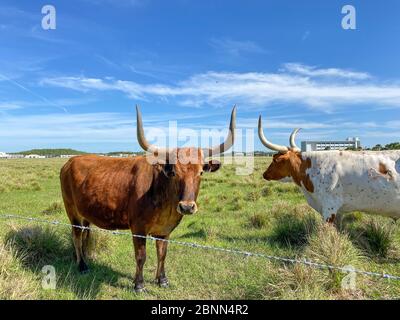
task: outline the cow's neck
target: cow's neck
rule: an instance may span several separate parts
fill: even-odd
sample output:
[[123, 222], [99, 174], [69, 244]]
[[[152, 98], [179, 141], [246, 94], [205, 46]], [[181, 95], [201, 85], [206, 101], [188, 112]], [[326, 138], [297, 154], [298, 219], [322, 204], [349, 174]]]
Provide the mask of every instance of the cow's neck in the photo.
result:
[[311, 159], [309, 158], [303, 159], [300, 152], [293, 152], [290, 157], [291, 165], [291, 175], [293, 179], [294, 182], [298, 185], [305, 188], [307, 191], [312, 192], [314, 191], [314, 187], [312, 181], [311, 181], [309, 176], [306, 172], [307, 169], [311, 167]]

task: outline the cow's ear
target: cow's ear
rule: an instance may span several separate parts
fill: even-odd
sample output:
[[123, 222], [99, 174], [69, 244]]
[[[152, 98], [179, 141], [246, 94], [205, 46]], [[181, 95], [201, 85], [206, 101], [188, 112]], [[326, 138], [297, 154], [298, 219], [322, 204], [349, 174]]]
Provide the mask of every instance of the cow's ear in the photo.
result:
[[221, 165], [221, 163], [219, 161], [215, 160], [210, 160], [208, 163], [203, 165], [203, 171], [208, 172], [214, 172], [220, 169]]

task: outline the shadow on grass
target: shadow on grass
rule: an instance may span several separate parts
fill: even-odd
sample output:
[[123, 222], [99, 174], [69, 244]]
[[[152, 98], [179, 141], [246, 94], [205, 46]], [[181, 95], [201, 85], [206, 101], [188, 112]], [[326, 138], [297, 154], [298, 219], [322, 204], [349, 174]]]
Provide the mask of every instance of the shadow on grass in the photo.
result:
[[[299, 249], [305, 246], [308, 242], [309, 237], [312, 235], [320, 224], [318, 220], [311, 216], [298, 217], [292, 214], [283, 214], [277, 220], [277, 222], [273, 224], [271, 231], [268, 235], [260, 236], [259, 234], [255, 235], [250, 233], [239, 237], [231, 236], [225, 237], [225, 240], [232, 242], [240, 241], [261, 243], [262, 242], [274, 247], [286, 249], [293, 248], [297, 248]], [[252, 223], [251, 227], [254, 229], [261, 229], [254, 227], [261, 223], [256, 218]]]
[[75, 262], [74, 249], [71, 240], [49, 228], [31, 227], [27, 227], [8, 232], [5, 237], [5, 243], [9, 243], [19, 253], [16, 257], [21, 257], [21, 264], [39, 277], [45, 276], [41, 271], [42, 267], [46, 265], [51, 265], [55, 267], [57, 275], [57, 287], [62, 290], [73, 292], [78, 299], [95, 299], [99, 293], [102, 285], [106, 284], [126, 290], [134, 290], [129, 285], [125, 285], [120, 283], [122, 279], [128, 279], [129, 283], [133, 283], [133, 278], [129, 275], [118, 272], [107, 266], [90, 259], [88, 261], [90, 272], [84, 275], [79, 273]]
[[197, 231], [188, 232], [184, 234], [183, 234], [176, 238], [182, 239], [185, 238], [191, 239], [189, 238], [194, 238], [206, 240], [207, 238], [207, 234], [205, 230], [199, 230]]

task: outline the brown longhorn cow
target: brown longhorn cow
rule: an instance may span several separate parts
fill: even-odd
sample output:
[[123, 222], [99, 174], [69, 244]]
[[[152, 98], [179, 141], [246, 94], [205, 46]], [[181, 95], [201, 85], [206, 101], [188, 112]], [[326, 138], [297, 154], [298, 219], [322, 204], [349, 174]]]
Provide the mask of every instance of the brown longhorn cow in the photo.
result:
[[[168, 239], [171, 233], [178, 225], [184, 215], [194, 214], [197, 210], [196, 201], [199, 191], [202, 172], [216, 172], [220, 167], [220, 162], [214, 160], [205, 162], [205, 158], [222, 153], [227, 150], [233, 145], [236, 116], [236, 107], [232, 111], [228, 137], [222, 144], [209, 149], [189, 148], [162, 149], [148, 143], [144, 135], [141, 114], [137, 106], [137, 136], [140, 146], [151, 154], [123, 159], [113, 158], [90, 155], [71, 158], [63, 167], [60, 174], [62, 194], [67, 214], [71, 224], [86, 227], [93, 225], [103, 229], [113, 230], [120, 229], [130, 229], [133, 234], [145, 236], [149, 235], [163, 239]], [[73, 228], [72, 235], [79, 271], [83, 273], [87, 272], [86, 256], [90, 230], [79, 228]], [[146, 258], [146, 239], [133, 237], [136, 262], [135, 291], [140, 292], [144, 290], [143, 268]], [[157, 283], [162, 287], [168, 286], [168, 281], [165, 274], [164, 265], [168, 242], [157, 240], [156, 247], [158, 262], [156, 276]]]

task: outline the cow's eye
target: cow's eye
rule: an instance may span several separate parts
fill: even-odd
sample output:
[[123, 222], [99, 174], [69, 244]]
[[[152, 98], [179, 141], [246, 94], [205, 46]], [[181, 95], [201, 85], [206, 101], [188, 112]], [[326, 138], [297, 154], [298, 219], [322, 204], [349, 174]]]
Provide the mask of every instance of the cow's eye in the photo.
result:
[[201, 171], [200, 174], [202, 176], [204, 172], [205, 171]]

